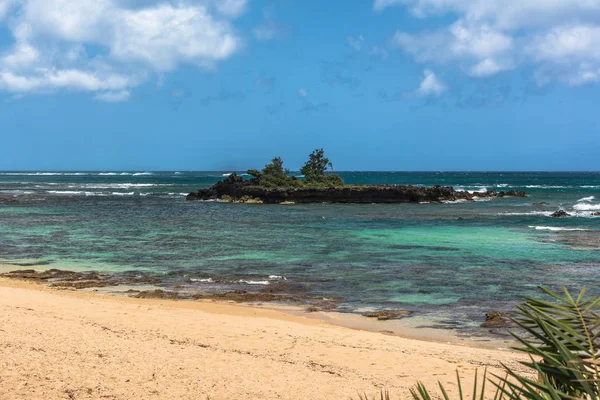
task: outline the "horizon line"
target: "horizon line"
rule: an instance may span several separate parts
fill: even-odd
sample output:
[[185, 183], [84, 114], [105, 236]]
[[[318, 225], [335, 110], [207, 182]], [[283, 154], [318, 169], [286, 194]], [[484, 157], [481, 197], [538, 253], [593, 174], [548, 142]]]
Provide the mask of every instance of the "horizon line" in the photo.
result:
[[[248, 170], [197, 170], [175, 169], [161, 169], [157, 170], [149, 169], [137, 169], [133, 170], [127, 169], [117, 169], [113, 170], [103, 169], [98, 170], [76, 169], [57, 170], [43, 169], [22, 169], [20, 170], [0, 170], [0, 173], [30, 173], [34, 172], [45, 173], [115, 173], [119, 172], [144, 173], [166, 173], [170, 172], [191, 173], [214, 172], [225, 173], [246, 173]], [[335, 171], [335, 173], [354, 173], [358, 172], [365, 173], [600, 173], [600, 170], [364, 170], [343, 170]], [[290, 172], [301, 172], [298, 170], [290, 170]]]

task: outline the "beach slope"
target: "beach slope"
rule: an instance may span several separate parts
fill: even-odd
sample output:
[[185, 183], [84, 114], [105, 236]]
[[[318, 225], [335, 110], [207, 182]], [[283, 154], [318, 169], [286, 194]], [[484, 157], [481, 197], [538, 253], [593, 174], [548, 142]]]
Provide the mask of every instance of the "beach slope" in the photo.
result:
[[348, 399], [359, 391], [373, 394], [381, 388], [389, 389], [393, 398], [407, 398], [409, 389], [420, 379], [433, 389], [438, 379], [455, 391], [455, 370], [459, 370], [469, 384], [476, 368], [498, 373], [501, 361], [522, 371], [517, 362], [520, 355], [505, 351], [481, 349], [415, 340], [330, 325], [322, 321], [276, 311], [212, 302], [183, 302], [135, 299], [53, 289], [32, 283], [0, 279], [0, 399], [205, 399], [208, 395], [212, 399]]

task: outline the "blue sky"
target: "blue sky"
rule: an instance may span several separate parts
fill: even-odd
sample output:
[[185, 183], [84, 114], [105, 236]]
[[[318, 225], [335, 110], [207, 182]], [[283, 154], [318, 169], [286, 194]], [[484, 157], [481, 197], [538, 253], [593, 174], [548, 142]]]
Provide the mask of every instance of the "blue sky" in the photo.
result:
[[361, 0], [345, 1], [289, 0], [269, 1], [245, 0], [0, 0], [0, 170], [227, 170], [260, 167], [276, 154], [283, 157], [288, 167], [297, 169], [312, 149], [323, 146], [337, 170], [599, 170], [600, 139], [597, 106], [600, 99], [600, 2], [581, 0], [485, 0]]

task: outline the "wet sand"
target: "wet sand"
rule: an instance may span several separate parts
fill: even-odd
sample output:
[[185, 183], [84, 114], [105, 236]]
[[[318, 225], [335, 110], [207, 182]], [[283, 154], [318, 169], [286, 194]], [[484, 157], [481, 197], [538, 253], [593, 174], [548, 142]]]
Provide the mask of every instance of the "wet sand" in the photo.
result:
[[130, 298], [54, 288], [34, 283], [0, 278], [0, 399], [203, 399], [207, 396], [214, 400], [235, 398], [246, 399], [347, 399], [362, 391], [373, 395], [382, 388], [388, 389], [394, 398], [407, 398], [410, 389], [419, 379], [434, 389], [438, 380], [447, 385], [448, 391], [456, 391], [455, 374], [457, 369], [470, 385], [475, 368], [501, 374], [500, 362], [523, 371], [517, 362], [524, 356], [513, 352], [418, 340], [329, 324], [326, 320], [334, 317], [323, 314], [320, 319], [282, 311], [209, 301], [178, 301]]

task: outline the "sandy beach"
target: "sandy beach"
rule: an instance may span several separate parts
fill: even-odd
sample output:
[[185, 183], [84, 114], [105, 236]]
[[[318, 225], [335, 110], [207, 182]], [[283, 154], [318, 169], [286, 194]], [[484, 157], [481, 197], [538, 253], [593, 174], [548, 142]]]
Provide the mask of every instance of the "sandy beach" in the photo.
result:
[[501, 362], [520, 370], [517, 353], [417, 340], [332, 325], [321, 320], [277, 311], [224, 303], [134, 299], [67, 290], [56, 290], [40, 284], [0, 278], [0, 399], [205, 399], [208, 395], [212, 399], [347, 399], [362, 391], [373, 395], [382, 388], [388, 389], [394, 398], [407, 398], [410, 389], [419, 379], [434, 389], [438, 380], [455, 390], [455, 374], [458, 369], [469, 385], [475, 369], [499, 372]]

